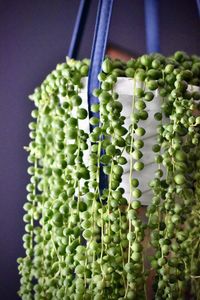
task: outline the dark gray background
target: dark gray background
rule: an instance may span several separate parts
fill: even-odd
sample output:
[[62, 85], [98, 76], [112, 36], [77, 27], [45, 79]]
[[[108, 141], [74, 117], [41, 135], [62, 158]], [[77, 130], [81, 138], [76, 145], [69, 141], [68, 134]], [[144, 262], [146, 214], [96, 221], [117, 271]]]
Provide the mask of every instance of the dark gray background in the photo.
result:
[[[33, 90], [55, 66], [59, 62], [64, 61], [66, 55], [79, 2], [78, 0], [5, 0], [0, 2], [0, 196], [0, 277], [0, 300], [12, 300], [17, 299], [16, 292], [19, 286], [19, 280], [17, 269], [16, 258], [23, 255], [22, 243], [21, 239], [24, 225], [22, 219], [23, 211], [22, 207], [26, 199], [25, 185], [28, 183], [26, 153], [22, 148], [29, 143], [27, 126], [30, 121], [30, 113], [33, 106], [27, 97]], [[195, 0], [160, 0], [160, 11], [161, 53], [168, 55], [179, 49], [192, 53], [200, 54], [200, 26]], [[109, 41], [122, 47], [133, 53], [141, 54], [145, 53], [144, 9], [142, 0], [115, 0], [112, 20], [109, 37]], [[83, 40], [78, 58], [89, 57], [96, 13], [97, 0], [93, 0]]]

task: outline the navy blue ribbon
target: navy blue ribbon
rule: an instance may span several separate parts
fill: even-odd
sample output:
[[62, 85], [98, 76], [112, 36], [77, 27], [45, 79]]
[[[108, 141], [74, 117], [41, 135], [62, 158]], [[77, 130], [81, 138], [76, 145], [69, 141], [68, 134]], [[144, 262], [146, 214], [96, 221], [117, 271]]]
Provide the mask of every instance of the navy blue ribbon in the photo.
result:
[[77, 15], [73, 33], [68, 53], [68, 57], [77, 59], [76, 58], [78, 53], [81, 40], [85, 26], [86, 21], [90, 5], [91, 1], [92, 0], [81, 0], [80, 3]]
[[200, 17], [200, 0], [196, 0], [197, 4], [198, 12]]
[[[113, 0], [99, 0], [95, 30], [92, 47], [90, 67], [88, 79], [88, 109], [90, 118], [94, 116], [99, 118], [99, 113], [95, 113], [91, 111], [91, 105], [99, 102], [98, 98], [92, 95], [94, 89], [100, 87], [100, 84], [98, 80], [98, 75], [101, 71], [102, 64], [105, 54], [108, 35], [111, 16], [112, 10]], [[102, 165], [100, 165], [100, 192], [102, 193], [103, 189], [107, 187], [108, 180], [106, 175], [104, 174]], [[91, 133], [94, 127], [90, 124], [90, 131]], [[100, 153], [103, 154], [103, 151]]]
[[160, 52], [160, 48], [159, 31], [159, 0], [145, 0], [145, 17], [146, 37], [146, 41], [147, 53], [158, 52]]
[[95, 31], [94, 35], [92, 48], [91, 55], [90, 67], [88, 79], [88, 99], [89, 117], [95, 116], [99, 117], [100, 116], [96, 113], [91, 112], [91, 105], [94, 103], [98, 103], [98, 98], [97, 98], [92, 94], [94, 89], [100, 87], [100, 84], [98, 79], [98, 75], [101, 71], [101, 69], [102, 63], [105, 55], [108, 33], [112, 10], [113, 0], [99, 0], [99, 2], [96, 22]]

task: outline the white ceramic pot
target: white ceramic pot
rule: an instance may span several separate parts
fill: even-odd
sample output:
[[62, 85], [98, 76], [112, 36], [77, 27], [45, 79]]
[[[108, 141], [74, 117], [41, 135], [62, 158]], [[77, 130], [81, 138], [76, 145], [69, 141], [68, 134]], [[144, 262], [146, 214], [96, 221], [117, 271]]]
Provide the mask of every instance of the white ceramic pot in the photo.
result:
[[[144, 128], [146, 132], [142, 139], [144, 142], [144, 147], [140, 150], [142, 150], [143, 156], [141, 160], [144, 164], [144, 169], [138, 172], [133, 170], [133, 176], [139, 179], [139, 188], [142, 192], [142, 196], [140, 199], [142, 205], [146, 205], [150, 204], [152, 197], [152, 193], [149, 187], [148, 182], [152, 179], [157, 168], [157, 164], [154, 161], [155, 154], [152, 150], [152, 146], [156, 143], [156, 130], [158, 123], [154, 118], [154, 114], [160, 111], [161, 101], [157, 91], [154, 91], [154, 99], [150, 102], [146, 102], [146, 109], [149, 115], [147, 120], [143, 121], [139, 121], [138, 125]], [[125, 126], [128, 130], [128, 128], [131, 123], [130, 118], [132, 107], [133, 96], [134, 92], [134, 88], [141, 87], [141, 83], [135, 81], [131, 78], [123, 77], [119, 77], [115, 85], [114, 89], [119, 95], [119, 100], [123, 105], [123, 109], [121, 114], [126, 117]], [[123, 175], [121, 184], [120, 186], [124, 188], [125, 192], [124, 196], [129, 199], [130, 190], [129, 181], [130, 159], [129, 154], [122, 153], [127, 159], [128, 163], [123, 166], [125, 171]], [[81, 106], [88, 110], [87, 95], [87, 78], [82, 78], [83, 88], [79, 94], [82, 98], [83, 102]], [[89, 119], [80, 121], [80, 128], [89, 133]], [[89, 151], [86, 151], [84, 155], [84, 162], [87, 164], [89, 156]], [[194, 87], [195, 90], [200, 88]]]

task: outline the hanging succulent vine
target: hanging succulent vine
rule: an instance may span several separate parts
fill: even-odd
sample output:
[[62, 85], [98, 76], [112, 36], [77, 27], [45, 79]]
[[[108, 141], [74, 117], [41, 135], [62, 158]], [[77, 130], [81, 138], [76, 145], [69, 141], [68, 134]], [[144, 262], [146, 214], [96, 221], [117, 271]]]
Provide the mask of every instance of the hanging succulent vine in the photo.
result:
[[[93, 128], [90, 134], [82, 124], [87, 123], [88, 113], [81, 95], [83, 84], [82, 78], [88, 76], [89, 60], [77, 61], [69, 59], [64, 63], [57, 66], [30, 98], [37, 108], [32, 111], [32, 116], [36, 121], [29, 123], [31, 143], [25, 149], [29, 152], [28, 161], [31, 165], [28, 169], [28, 173], [31, 177], [27, 188], [28, 194], [24, 209], [25, 232], [23, 239], [26, 256], [18, 259], [21, 286], [19, 294], [22, 299], [54, 300], [59, 299], [73, 300], [140, 299], [148, 299], [146, 281], [150, 273], [154, 276], [154, 299], [184, 299], [186, 291], [192, 293], [196, 299], [200, 299], [200, 175], [200, 119], [198, 115], [200, 95], [200, 58], [180, 51], [167, 58], [159, 54], [145, 55], [135, 60], [132, 59], [126, 63], [119, 60], [104, 59], [99, 79], [101, 87], [93, 92], [99, 100], [99, 104], [93, 104], [91, 108], [93, 112], [99, 112], [99, 117], [92, 117], [89, 121]], [[147, 103], [155, 100], [155, 90], [159, 95], [160, 103], [154, 117], [157, 122], [157, 141], [151, 149], [155, 154], [156, 171], [149, 183], [153, 195], [147, 210], [147, 223], [139, 215], [143, 195], [136, 175], [146, 167], [142, 159], [145, 142], [145, 130], [139, 123], [148, 119]], [[126, 129], [125, 122], [126, 118], [123, 114], [123, 105], [115, 89], [118, 77], [126, 77], [133, 78], [134, 84], [130, 126]], [[125, 191], [121, 186], [126, 163], [130, 163], [129, 180], [129, 198], [124, 197]], [[100, 193], [100, 166], [108, 177], [108, 186]], [[149, 247], [154, 249], [149, 259], [151, 266], [146, 263], [146, 247], [143, 240], [150, 234]]]

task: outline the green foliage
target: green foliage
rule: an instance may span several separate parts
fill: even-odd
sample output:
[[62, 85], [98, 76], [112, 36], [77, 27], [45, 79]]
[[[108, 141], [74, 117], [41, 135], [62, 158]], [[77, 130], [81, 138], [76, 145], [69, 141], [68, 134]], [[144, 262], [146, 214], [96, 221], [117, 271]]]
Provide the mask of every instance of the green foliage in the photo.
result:
[[[191, 293], [200, 300], [200, 241], [199, 237], [200, 227], [200, 158], [200, 138], [199, 117], [192, 112], [200, 107], [196, 101], [200, 99], [200, 93], [188, 88], [188, 85], [200, 85], [200, 58], [180, 51], [167, 58], [159, 54], [144, 55], [136, 60], [132, 59], [126, 63], [119, 60], [105, 59], [99, 78], [102, 87], [94, 91], [95, 96], [99, 98], [99, 105], [92, 105], [92, 111], [100, 113], [100, 118], [88, 118], [87, 110], [83, 107], [80, 91], [82, 87], [82, 78], [88, 74], [89, 60], [77, 61], [69, 59], [51, 72], [30, 98], [36, 106], [32, 113], [33, 121], [29, 124], [31, 141], [26, 149], [29, 153], [28, 162], [32, 165], [27, 169], [30, 176], [30, 182], [27, 186], [27, 202], [24, 206], [25, 233], [23, 237], [25, 256], [18, 259], [21, 283], [19, 294], [22, 299], [59, 300], [96, 299], [147, 299], [146, 280], [152, 269], [155, 274], [154, 291], [155, 299], [184, 299], [185, 288], [191, 285]], [[144, 123], [148, 118], [147, 103], [154, 100], [155, 93], [160, 94], [160, 105], [154, 117], [157, 122], [157, 141], [152, 150], [155, 156], [156, 171], [149, 185], [154, 195], [147, 210], [147, 224], [140, 217], [142, 194], [137, 175], [144, 167], [142, 150], [145, 144], [145, 129], [137, 124], [141, 119]], [[113, 88], [119, 76], [128, 76], [140, 82], [140, 88], [135, 89], [130, 113], [132, 125], [126, 130], [122, 106]], [[130, 164], [129, 177], [130, 194], [127, 200], [124, 195], [126, 191], [120, 186], [128, 155]], [[150, 234], [150, 247], [154, 250], [150, 262], [151, 267], [147, 268], [144, 240]], [[100, 193], [100, 165], [108, 176], [108, 187]], [[95, 126], [90, 134], [84, 131], [80, 122], [87, 122]], [[84, 159], [85, 151], [89, 151], [89, 162]]]

